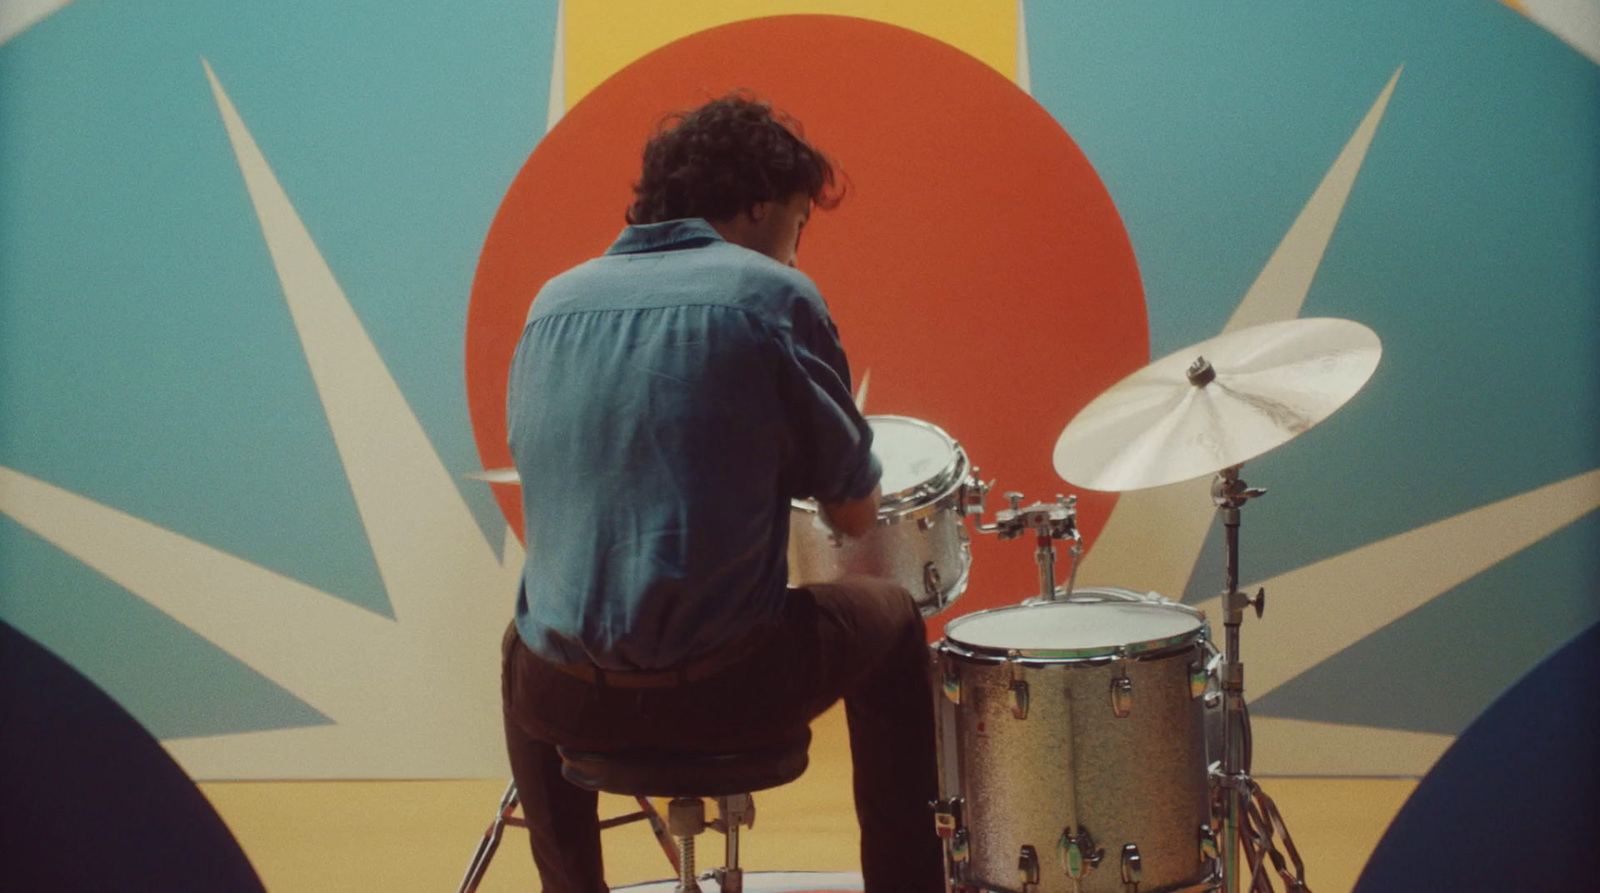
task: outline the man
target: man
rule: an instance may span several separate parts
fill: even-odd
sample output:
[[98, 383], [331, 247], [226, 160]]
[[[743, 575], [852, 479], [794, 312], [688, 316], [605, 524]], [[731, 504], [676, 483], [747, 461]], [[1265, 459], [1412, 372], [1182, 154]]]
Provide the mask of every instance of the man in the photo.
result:
[[871, 431], [853, 404], [849, 369], [828, 309], [812, 282], [794, 267], [801, 232], [813, 207], [832, 208], [838, 200], [831, 163], [764, 103], [736, 94], [668, 118], [646, 147], [627, 227], [606, 254], [550, 280], [534, 302], [513, 362], [508, 399], [509, 441], [522, 482], [528, 556], [513, 624], [505, 639], [504, 692], [508, 747], [545, 893], [604, 892], [595, 796], [564, 781], [555, 745], [602, 751], [643, 747], [715, 752], [791, 740], [841, 696], [847, 707], [867, 891], [941, 891], [942, 857], [928, 804], [936, 795], [932, 709], [923, 623], [905, 589], [884, 581], [859, 579], [795, 590], [785, 587], [790, 499], [816, 498], [825, 520], [844, 535], [861, 536], [875, 523], [880, 465], [871, 452]]

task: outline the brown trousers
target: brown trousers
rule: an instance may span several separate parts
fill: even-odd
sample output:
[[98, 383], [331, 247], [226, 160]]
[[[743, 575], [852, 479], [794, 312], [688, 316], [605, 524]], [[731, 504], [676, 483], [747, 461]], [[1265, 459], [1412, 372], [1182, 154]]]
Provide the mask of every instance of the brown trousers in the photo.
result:
[[780, 619], [761, 635], [770, 637], [746, 657], [714, 675], [686, 685], [649, 689], [624, 689], [584, 681], [531, 654], [511, 627], [505, 639], [503, 689], [506, 736], [512, 771], [520, 793], [534, 857], [546, 893], [605, 893], [596, 796], [562, 778], [556, 745], [603, 750], [643, 747], [711, 751], [737, 749], [790, 739], [841, 697], [845, 702], [854, 773], [854, 795], [861, 836], [862, 875], [868, 893], [936, 893], [943, 890], [942, 848], [935, 832], [930, 804], [936, 797], [935, 726], [924, 623], [904, 589], [881, 580], [858, 578], [790, 591]]

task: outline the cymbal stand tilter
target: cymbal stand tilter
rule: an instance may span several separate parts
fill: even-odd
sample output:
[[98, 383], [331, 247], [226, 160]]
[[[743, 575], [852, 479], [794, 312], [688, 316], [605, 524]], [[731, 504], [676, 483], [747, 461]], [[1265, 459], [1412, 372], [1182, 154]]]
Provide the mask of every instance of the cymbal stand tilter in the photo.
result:
[[[1010, 508], [997, 511], [995, 523], [986, 525], [979, 519], [974, 523], [979, 532], [997, 534], [1001, 541], [1015, 539], [1032, 530], [1036, 536], [1035, 558], [1039, 569], [1040, 601], [1069, 601], [1073, 592], [1079, 561], [1083, 551], [1081, 537], [1076, 526], [1076, 496], [1063, 496], [1058, 494], [1054, 503], [1036, 503], [1025, 507], [1021, 505], [1023, 493], [1007, 492]], [[1055, 581], [1057, 552], [1053, 545], [1056, 540], [1070, 541], [1071, 570], [1064, 592], [1057, 587]]]

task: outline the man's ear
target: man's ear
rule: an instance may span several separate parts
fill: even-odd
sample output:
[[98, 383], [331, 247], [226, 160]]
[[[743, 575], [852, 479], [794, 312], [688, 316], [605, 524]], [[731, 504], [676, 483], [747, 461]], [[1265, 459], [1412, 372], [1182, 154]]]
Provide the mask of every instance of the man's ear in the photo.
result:
[[769, 201], [757, 201], [751, 205], [747, 212], [752, 222], [759, 223], [770, 213], [773, 203]]

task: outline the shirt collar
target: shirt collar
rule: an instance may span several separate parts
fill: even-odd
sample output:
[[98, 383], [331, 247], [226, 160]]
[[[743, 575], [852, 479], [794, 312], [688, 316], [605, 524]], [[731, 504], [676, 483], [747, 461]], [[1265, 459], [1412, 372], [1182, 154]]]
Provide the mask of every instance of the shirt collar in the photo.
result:
[[702, 218], [686, 218], [650, 224], [632, 225], [625, 228], [605, 254], [610, 255], [675, 250], [700, 247], [710, 243], [724, 241], [714, 228]]

